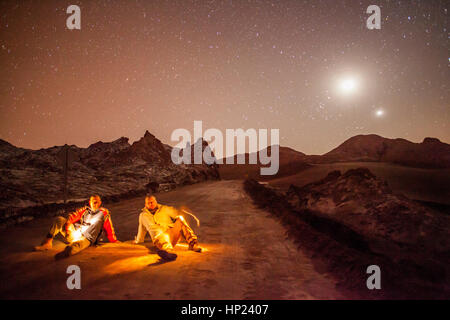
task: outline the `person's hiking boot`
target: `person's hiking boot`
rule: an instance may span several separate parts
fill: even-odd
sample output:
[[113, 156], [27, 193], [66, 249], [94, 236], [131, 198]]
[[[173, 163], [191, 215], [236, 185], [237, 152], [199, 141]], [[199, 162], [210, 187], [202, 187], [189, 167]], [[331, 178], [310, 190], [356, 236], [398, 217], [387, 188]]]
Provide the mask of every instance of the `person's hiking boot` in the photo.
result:
[[188, 250], [189, 250], [200, 253], [202, 252], [202, 248], [199, 246], [197, 242], [191, 242], [189, 245]]
[[52, 249], [52, 244], [53, 238], [46, 238], [41, 244], [40, 246], [36, 246], [34, 247], [34, 251], [43, 251]]
[[167, 261], [171, 261], [176, 260], [177, 256], [175, 253], [164, 250], [158, 250], [157, 253], [163, 260]]

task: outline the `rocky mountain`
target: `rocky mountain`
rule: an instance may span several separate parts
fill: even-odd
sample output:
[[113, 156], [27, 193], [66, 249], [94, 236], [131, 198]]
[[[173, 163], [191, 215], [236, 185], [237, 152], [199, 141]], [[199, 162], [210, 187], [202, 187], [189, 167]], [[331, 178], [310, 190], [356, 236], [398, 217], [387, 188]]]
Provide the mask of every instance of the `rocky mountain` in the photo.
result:
[[[288, 147], [279, 146], [279, 155], [280, 163], [285, 163], [299, 161], [304, 160], [306, 155], [304, 153], [300, 152]], [[256, 153], [256, 159], [257, 157], [259, 163], [259, 161], [258, 152], [257, 152], [249, 154], [250, 153], [245, 153], [246, 164], [247, 162], [248, 164], [250, 155], [254, 156]], [[271, 153], [272, 146], [270, 146], [266, 148], [266, 151], [269, 156]], [[228, 157], [230, 158], [234, 158], [234, 163], [238, 162], [237, 161], [237, 156], [235, 155], [232, 157]], [[225, 157], [222, 162], [226, 163], [227, 159]]]
[[[219, 164], [219, 171], [222, 178], [227, 179], [236, 179], [249, 178], [266, 180], [286, 176], [297, 173], [311, 166], [305, 162], [307, 156], [303, 153], [288, 147], [279, 146], [279, 169], [277, 174], [272, 176], [264, 176], [260, 175], [260, 167], [268, 167], [271, 165], [261, 165], [258, 153], [251, 153], [253, 154], [246, 153], [244, 154], [245, 160], [245, 164], [237, 164], [237, 157], [236, 155], [232, 157], [223, 159], [223, 164]], [[256, 156], [257, 164], [249, 164], [249, 160], [251, 156]], [[272, 145], [266, 148], [267, 155], [271, 156]], [[232, 160], [229, 158], [234, 158], [234, 164], [226, 164], [226, 162]]]
[[[172, 147], [164, 144], [153, 135], [147, 131], [141, 139], [130, 145], [128, 138], [124, 137], [111, 142], [97, 142], [86, 148], [80, 148], [74, 145], [70, 146], [71, 153], [74, 160], [69, 166], [68, 179], [68, 199], [75, 201], [84, 200], [90, 195], [95, 193], [104, 196], [126, 194], [132, 191], [141, 190], [168, 190], [179, 185], [190, 184], [210, 179], [219, 179], [219, 174], [216, 165], [174, 165], [171, 160], [171, 153]], [[63, 197], [63, 171], [62, 166], [58, 161], [58, 155], [63, 147], [59, 146], [37, 150], [18, 148], [5, 141], [0, 140], [0, 208], [20, 208], [62, 201]]]
[[439, 169], [445, 169], [450, 168], [450, 145], [442, 142], [436, 138], [425, 138], [422, 143], [414, 143], [404, 139], [391, 139], [382, 137], [374, 134], [368, 135], [360, 135], [350, 138], [334, 149], [329, 152], [322, 155], [308, 155], [287, 147], [279, 146], [280, 170], [275, 176], [260, 176], [259, 171], [261, 164], [252, 165], [248, 164], [250, 156], [249, 153], [245, 153], [245, 165], [237, 165], [237, 155], [233, 156], [234, 160], [234, 164], [225, 164], [219, 165], [219, 170], [222, 178], [227, 179], [240, 179], [251, 178], [261, 180], [268, 180], [296, 174], [310, 167], [315, 164], [326, 164], [342, 162], [380, 162], [391, 163], [409, 167]]
[[442, 142], [436, 138], [425, 138], [422, 143], [414, 143], [404, 139], [390, 139], [372, 134], [370, 135], [361, 135], [355, 136], [347, 140], [336, 148], [321, 156], [307, 156], [307, 161], [314, 163], [348, 162], [353, 161], [365, 161], [388, 162], [408, 166], [426, 168], [450, 168], [450, 145]]

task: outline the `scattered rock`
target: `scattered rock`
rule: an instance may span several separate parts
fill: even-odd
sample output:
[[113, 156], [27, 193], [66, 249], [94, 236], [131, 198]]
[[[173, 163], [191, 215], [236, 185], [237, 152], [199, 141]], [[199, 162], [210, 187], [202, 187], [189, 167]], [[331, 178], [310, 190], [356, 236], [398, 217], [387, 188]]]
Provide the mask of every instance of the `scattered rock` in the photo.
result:
[[447, 238], [450, 233], [450, 216], [442, 211], [438, 211], [398, 194], [394, 194], [386, 183], [378, 178], [366, 168], [350, 169], [343, 174], [339, 171], [330, 172], [324, 179], [299, 187], [292, 185], [286, 193], [268, 188], [253, 180], [245, 180], [245, 189], [259, 206], [266, 208], [279, 217], [286, 226], [289, 234], [294, 237], [302, 248], [306, 248], [311, 255], [320, 258], [327, 266], [327, 270], [338, 277], [341, 285], [349, 289], [357, 289], [362, 295], [366, 294], [364, 271], [367, 266], [373, 264], [381, 266], [384, 279], [384, 289], [379, 298], [440, 298], [448, 296], [450, 289], [450, 243]]
[[431, 210], [401, 195], [394, 194], [385, 182], [377, 178], [366, 168], [351, 169], [341, 175], [339, 171], [332, 172], [322, 180], [301, 187], [291, 186], [287, 194], [287, 199], [295, 210], [310, 210], [331, 219], [335, 220], [372, 239], [395, 242], [399, 246], [412, 246], [416, 249], [430, 250], [443, 253], [450, 250], [450, 244], [447, 240], [450, 229], [450, 217], [446, 215]]

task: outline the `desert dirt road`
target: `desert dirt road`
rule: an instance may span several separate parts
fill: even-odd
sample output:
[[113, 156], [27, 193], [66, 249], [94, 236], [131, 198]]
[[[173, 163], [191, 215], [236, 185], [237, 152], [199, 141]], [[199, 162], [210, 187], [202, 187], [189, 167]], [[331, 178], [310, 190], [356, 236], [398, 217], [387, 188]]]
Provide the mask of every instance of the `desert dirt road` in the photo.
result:
[[[0, 237], [0, 299], [334, 299], [345, 298], [335, 287], [335, 281], [330, 277], [317, 271], [312, 263], [285, 234], [285, 228], [266, 211], [257, 208], [243, 190], [242, 181], [229, 180], [200, 183], [157, 195], [160, 203], [178, 206], [184, 205], [191, 209], [202, 222], [198, 228], [192, 218], [188, 220], [198, 235], [200, 243], [207, 251], [202, 253], [189, 252], [185, 243], [177, 245], [178, 260], [163, 263], [157, 255], [149, 237], [143, 245], [135, 245], [131, 243], [137, 231], [138, 216], [143, 204], [143, 198], [135, 198], [104, 206], [110, 209], [117, 236], [123, 242], [115, 244], [107, 243], [98, 247], [90, 247], [79, 254], [56, 262], [53, 256], [64, 248], [64, 243], [54, 240], [54, 250], [43, 252], [33, 252], [32, 247], [38, 244], [46, 233], [52, 218], [43, 218], [3, 230]], [[66, 270], [69, 265], [78, 265], [81, 269], [81, 290], [69, 290], [66, 285], [67, 276]]]

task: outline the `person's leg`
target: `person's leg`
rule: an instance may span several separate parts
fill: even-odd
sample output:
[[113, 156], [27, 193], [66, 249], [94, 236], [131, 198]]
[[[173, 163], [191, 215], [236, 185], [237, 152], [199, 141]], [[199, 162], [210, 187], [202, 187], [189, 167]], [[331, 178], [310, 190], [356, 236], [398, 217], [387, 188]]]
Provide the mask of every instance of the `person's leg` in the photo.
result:
[[61, 216], [57, 216], [54, 220], [45, 239], [42, 242], [40, 246], [33, 247], [36, 251], [40, 251], [47, 250], [52, 248], [52, 242], [54, 237], [59, 233], [60, 233], [65, 237], [66, 237], [66, 233], [64, 229], [64, 226], [67, 221], [67, 219]]
[[67, 246], [70, 248], [69, 255], [74, 255], [85, 249], [91, 245], [91, 242], [85, 238], [83, 237], [82, 239], [72, 243], [70, 246]]
[[72, 243], [68, 246], [62, 251], [55, 255], [55, 259], [59, 259], [66, 258], [66, 257], [74, 255], [85, 249], [91, 245], [90, 241], [83, 237], [81, 240], [76, 241]]
[[[166, 232], [162, 233], [155, 238], [154, 240], [154, 244], [157, 248], [157, 254], [163, 259], [168, 261], [175, 260], [177, 257], [176, 253], [173, 252], [173, 248], [172, 241], [173, 240], [172, 235], [173, 234], [172, 231], [173, 228], [169, 228]], [[178, 234], [180, 233], [179, 231]]]
[[[157, 248], [157, 254], [165, 260], [175, 260], [177, 257], [176, 253], [170, 252], [174, 249], [170, 241], [170, 236], [165, 232], [158, 235], [154, 238], [152, 238], [154, 244]], [[136, 243], [140, 243], [143, 242], [148, 231], [150, 234], [151, 226], [151, 216], [147, 213], [141, 213], [139, 217], [139, 222], [138, 233], [135, 240]]]
[[61, 233], [65, 238], [66, 234], [64, 228], [63, 228], [67, 221], [67, 219], [61, 216], [59, 216], [55, 218], [53, 223], [49, 231], [49, 236], [50, 234], [53, 239], [58, 233]]
[[181, 236], [182, 225], [181, 220], [177, 219], [173, 227], [168, 228], [165, 232], [159, 235], [156, 239], [155, 244], [159, 249], [164, 250], [170, 250], [174, 248], [178, 242]]
[[146, 218], [144, 213], [141, 213], [139, 217], [139, 222], [138, 231], [137, 235], [135, 239], [135, 243], [140, 243], [144, 242], [147, 231], [148, 219]]
[[173, 248], [174, 247], [175, 247], [179, 240], [181, 236], [182, 232], [182, 224], [180, 220], [181, 219], [177, 219], [174, 224], [174, 226], [168, 229], [167, 232], [169, 236], [170, 242]]
[[173, 248], [177, 244], [181, 236], [186, 240], [189, 246], [188, 249], [197, 252], [201, 252], [202, 250], [198, 245], [197, 237], [194, 232], [189, 226], [185, 220], [179, 217], [175, 222], [173, 227], [168, 229], [166, 232], [168, 235], [170, 240], [169, 240]]
[[169, 233], [166, 231], [167, 232], [162, 233], [155, 238], [153, 242], [156, 247], [161, 250], [173, 250], [173, 245], [172, 245]]
[[187, 242], [189, 246], [188, 249], [196, 252], [200, 252], [202, 251], [201, 247], [198, 246], [198, 239], [194, 232], [183, 218], [180, 218], [176, 220], [178, 221], [180, 225], [180, 232], [183, 236], [183, 237]]

